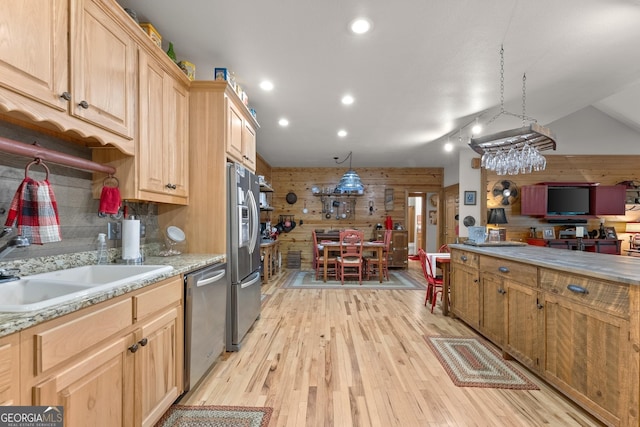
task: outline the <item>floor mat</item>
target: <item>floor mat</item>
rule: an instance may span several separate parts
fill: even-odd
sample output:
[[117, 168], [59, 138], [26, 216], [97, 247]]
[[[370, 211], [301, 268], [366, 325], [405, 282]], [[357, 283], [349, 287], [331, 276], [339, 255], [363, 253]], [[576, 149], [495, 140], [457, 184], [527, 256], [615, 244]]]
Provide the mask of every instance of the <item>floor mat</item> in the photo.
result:
[[503, 360], [499, 352], [491, 348], [478, 338], [472, 337], [424, 336], [427, 342], [455, 385], [462, 387], [473, 387], [496, 388], [527, 390], [537, 390], [540, 388], [516, 369]]
[[323, 281], [322, 277], [316, 280], [314, 271], [303, 271], [291, 274], [282, 286], [283, 288], [304, 289], [367, 289], [390, 290], [425, 290], [426, 288], [424, 281], [418, 281], [412, 277], [405, 271], [389, 271], [389, 280], [380, 283], [377, 277], [375, 279], [365, 280], [361, 284], [356, 280], [345, 280], [344, 286], [340, 281], [332, 280]]
[[247, 407], [225, 406], [199, 406], [173, 405], [156, 425], [155, 427], [264, 427], [268, 426], [272, 411], [271, 407]]

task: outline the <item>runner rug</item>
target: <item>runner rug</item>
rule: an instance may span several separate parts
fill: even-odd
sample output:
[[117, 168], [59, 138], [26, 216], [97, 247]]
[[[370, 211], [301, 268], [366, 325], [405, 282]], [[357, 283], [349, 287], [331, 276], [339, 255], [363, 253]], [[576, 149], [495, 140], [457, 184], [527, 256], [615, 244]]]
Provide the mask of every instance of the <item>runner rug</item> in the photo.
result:
[[292, 273], [285, 281], [282, 286], [283, 288], [298, 289], [367, 289], [390, 290], [420, 290], [424, 291], [426, 287], [424, 283], [413, 278], [406, 271], [389, 271], [389, 281], [385, 280], [380, 284], [378, 277], [367, 280], [363, 280], [361, 286], [357, 280], [345, 280], [344, 285], [332, 278], [328, 278], [327, 283], [323, 282], [322, 276], [316, 280], [315, 277], [315, 271], [302, 271]]
[[426, 341], [455, 385], [461, 387], [472, 387], [495, 388], [526, 390], [539, 390], [538, 386], [532, 382], [528, 378], [504, 361], [499, 352], [487, 345], [482, 341], [474, 337], [425, 336]]
[[167, 411], [156, 425], [156, 427], [263, 427], [268, 426], [272, 411], [271, 407], [247, 407], [225, 406], [198, 406], [172, 405], [172, 407]]

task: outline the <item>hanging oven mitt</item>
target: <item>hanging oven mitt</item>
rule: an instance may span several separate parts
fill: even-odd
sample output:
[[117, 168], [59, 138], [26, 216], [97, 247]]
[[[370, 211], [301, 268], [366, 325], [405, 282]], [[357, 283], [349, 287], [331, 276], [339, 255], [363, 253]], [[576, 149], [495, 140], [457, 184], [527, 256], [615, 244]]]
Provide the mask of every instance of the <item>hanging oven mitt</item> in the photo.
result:
[[5, 225], [12, 228], [17, 221], [18, 234], [28, 239], [31, 244], [39, 244], [57, 242], [62, 240], [60, 230], [59, 219], [56, 200], [48, 179], [37, 181], [27, 177], [22, 182], [13, 198]]

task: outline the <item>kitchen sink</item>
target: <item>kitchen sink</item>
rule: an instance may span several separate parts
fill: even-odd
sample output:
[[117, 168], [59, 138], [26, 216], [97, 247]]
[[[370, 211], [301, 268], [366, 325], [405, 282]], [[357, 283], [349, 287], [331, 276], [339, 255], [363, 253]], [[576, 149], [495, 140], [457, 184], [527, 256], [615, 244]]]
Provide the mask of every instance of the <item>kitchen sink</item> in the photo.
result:
[[85, 266], [22, 277], [21, 279], [0, 284], [0, 312], [22, 312], [33, 311], [70, 301], [79, 297], [84, 297], [98, 292], [105, 291], [130, 282], [152, 278], [171, 271], [174, 267], [157, 265], [90, 265]]

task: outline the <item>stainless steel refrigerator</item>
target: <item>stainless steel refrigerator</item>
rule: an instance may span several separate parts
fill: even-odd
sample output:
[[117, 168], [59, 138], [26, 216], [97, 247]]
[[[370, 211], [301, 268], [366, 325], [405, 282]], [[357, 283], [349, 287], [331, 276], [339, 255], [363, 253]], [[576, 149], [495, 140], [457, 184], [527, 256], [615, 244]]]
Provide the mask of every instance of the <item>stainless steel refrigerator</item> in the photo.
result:
[[242, 341], [247, 332], [260, 315], [261, 303], [261, 287], [260, 271], [261, 265], [259, 225], [259, 182], [257, 176], [239, 164], [233, 163], [227, 163], [228, 189], [228, 207], [227, 262], [230, 279], [230, 288], [227, 298], [226, 351], [238, 351]]

